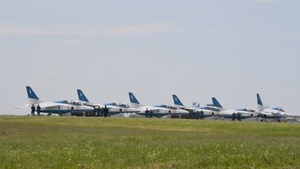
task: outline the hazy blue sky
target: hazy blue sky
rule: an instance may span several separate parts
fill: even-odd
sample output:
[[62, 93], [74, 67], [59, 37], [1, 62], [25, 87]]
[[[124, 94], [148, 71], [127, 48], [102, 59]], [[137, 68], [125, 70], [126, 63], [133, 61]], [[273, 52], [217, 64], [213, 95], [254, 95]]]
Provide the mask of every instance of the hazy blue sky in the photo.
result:
[[172, 104], [172, 93], [177, 94], [186, 105], [191, 105], [194, 100], [203, 103], [210, 103], [212, 96], [216, 96], [223, 106], [229, 108], [256, 108], [256, 93], [259, 92], [264, 103], [271, 107], [280, 106], [290, 113], [299, 114], [300, 80], [298, 74], [300, 70], [300, 19], [300, 0], [192, 0], [188, 1], [176, 0], [132, 0], [128, 1], [120, 0], [58, 0], [45, 1], [37, 0], [2, 0], [0, 7], [0, 41], [1, 109], [0, 114], [28, 114], [30, 110], [16, 110], [15, 107], [22, 106], [28, 103], [25, 86], [29, 85], [33, 88], [40, 99], [47, 100], [77, 99], [76, 89], [80, 87], [90, 100], [97, 103], [114, 102], [129, 102], [128, 92], [132, 91], [142, 104]]

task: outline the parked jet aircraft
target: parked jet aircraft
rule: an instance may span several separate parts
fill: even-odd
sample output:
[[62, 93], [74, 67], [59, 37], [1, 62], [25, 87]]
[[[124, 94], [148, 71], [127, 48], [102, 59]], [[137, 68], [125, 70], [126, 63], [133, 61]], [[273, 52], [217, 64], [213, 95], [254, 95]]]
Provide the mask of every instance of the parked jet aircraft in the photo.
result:
[[82, 113], [86, 112], [90, 112], [94, 110], [94, 109], [88, 106], [83, 105], [82, 106], [80, 102], [76, 102], [76, 101], [69, 102], [65, 100], [57, 101], [44, 101], [40, 100], [30, 86], [26, 86], [26, 89], [29, 101], [29, 105], [24, 106], [23, 108], [27, 107], [31, 107], [32, 105], [37, 106], [38, 104], [41, 108], [40, 112], [43, 113], [48, 113], [48, 115], [55, 114], [61, 115], [69, 113], [73, 113], [82, 112]]
[[287, 113], [280, 107], [269, 108], [269, 107], [263, 105], [260, 95], [257, 92], [257, 100], [258, 108], [257, 106], [260, 116], [261, 116], [265, 118], [277, 118], [278, 120], [283, 117], [290, 116], [292, 116], [292, 114], [289, 114]]
[[208, 105], [206, 106], [200, 106], [200, 103], [199, 105], [198, 103], [196, 107], [196, 103], [192, 103], [195, 107], [185, 107], [178, 97], [176, 97], [178, 96], [174, 94], [172, 95], [173, 97], [173, 101], [175, 105], [181, 109], [188, 110], [186, 111], [192, 112], [196, 114], [198, 113], [199, 117], [198, 118], [202, 119], [204, 118], [213, 116], [219, 112], [219, 109], [217, 109]]
[[148, 111], [149, 113], [149, 115], [152, 116], [160, 117], [170, 115], [186, 115], [190, 113], [186, 110], [180, 109], [174, 106], [164, 105], [149, 106], [145, 106], [141, 105], [132, 92], [129, 92], [129, 98], [132, 105], [132, 106], [137, 108], [141, 111], [137, 114], [141, 115], [145, 115], [147, 116]]
[[240, 109], [224, 109], [215, 97], [212, 97], [213, 106], [214, 106], [220, 110], [221, 111], [217, 114], [225, 118], [232, 118], [234, 121], [235, 119], [239, 120], [247, 118], [256, 116], [257, 114], [254, 110], [244, 109], [246, 108]]
[[139, 112], [139, 110], [135, 108], [130, 107], [128, 104], [120, 103], [121, 104], [111, 103], [102, 104], [96, 103], [91, 103], [80, 89], [77, 89], [78, 99], [86, 105], [91, 106], [95, 108], [104, 108], [105, 106], [109, 109], [108, 114], [111, 115], [117, 114], [120, 113], [135, 113]]

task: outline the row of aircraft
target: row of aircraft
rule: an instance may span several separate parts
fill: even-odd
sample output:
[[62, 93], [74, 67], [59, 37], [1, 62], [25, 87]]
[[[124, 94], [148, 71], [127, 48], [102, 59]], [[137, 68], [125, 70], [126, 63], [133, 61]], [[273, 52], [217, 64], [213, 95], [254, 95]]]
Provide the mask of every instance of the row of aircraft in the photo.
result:
[[111, 115], [120, 114], [134, 116], [138, 115], [141, 116], [147, 116], [150, 111], [152, 116], [161, 117], [169, 116], [173, 116], [181, 117], [188, 116], [191, 114], [197, 114], [199, 118], [203, 119], [208, 117], [221, 118], [228, 118], [240, 120], [252, 117], [259, 117], [263, 120], [264, 119], [274, 119], [278, 120], [294, 116], [294, 115], [286, 113], [281, 107], [277, 107], [271, 108], [263, 105], [261, 98], [259, 94], [257, 94], [257, 102], [258, 106], [256, 110], [252, 109], [227, 109], [223, 107], [215, 97], [212, 97], [212, 104], [208, 104], [204, 105], [197, 102], [194, 102], [191, 107], [186, 107], [181, 101], [174, 93], [173, 98], [174, 105], [159, 105], [149, 106], [141, 105], [137, 98], [136, 98], [132, 92], [128, 92], [131, 105], [126, 104], [122, 103], [118, 104], [114, 103], [105, 103], [103, 104], [90, 102], [83, 92], [79, 88], [77, 91], [79, 101], [70, 101], [65, 100], [55, 101], [46, 101], [40, 100], [33, 90], [30, 86], [26, 86], [26, 89], [29, 101], [28, 105], [21, 107], [23, 108], [40, 105], [40, 113], [46, 113], [49, 115], [54, 114], [63, 115], [67, 114], [70, 115], [90, 113], [105, 107], [109, 108], [108, 109], [108, 114]]
[[108, 114], [112, 115], [117, 114], [124, 113], [128, 113], [140, 115], [146, 115], [147, 111], [151, 112], [153, 116], [159, 117], [173, 114], [180, 115], [185, 115], [189, 114], [189, 112], [174, 106], [164, 105], [147, 106], [141, 105], [134, 95], [130, 91], [129, 95], [132, 105], [130, 106], [127, 104], [122, 103], [118, 104], [114, 103], [106, 103], [102, 104], [98, 103], [93, 103], [89, 101], [82, 91], [83, 90], [77, 89], [77, 92], [79, 101], [72, 101], [68, 102], [67, 100], [51, 101], [46, 101], [40, 100], [33, 90], [30, 86], [26, 86], [26, 89], [29, 101], [29, 104], [19, 108], [28, 108], [32, 106], [37, 106], [38, 104], [41, 108], [39, 113], [47, 113], [48, 115], [55, 114], [63, 115], [66, 114], [75, 114], [84, 113], [82, 114], [93, 112], [98, 108], [102, 108], [107, 107], [108, 109]]

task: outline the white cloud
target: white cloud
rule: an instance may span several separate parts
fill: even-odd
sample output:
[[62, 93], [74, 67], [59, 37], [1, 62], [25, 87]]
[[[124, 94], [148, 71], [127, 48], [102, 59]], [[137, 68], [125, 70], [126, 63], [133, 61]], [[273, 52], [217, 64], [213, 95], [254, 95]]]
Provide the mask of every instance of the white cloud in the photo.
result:
[[116, 34], [120, 35], [135, 34], [144, 34], [163, 33], [179, 31], [178, 23], [170, 23], [155, 23], [139, 25], [128, 25], [106, 26], [80, 25], [72, 24], [68, 24], [46, 25], [31, 25], [33, 26], [18, 24], [10, 24], [12, 23], [4, 24], [0, 24], [0, 35], [97, 35], [112, 34], [112, 35]]

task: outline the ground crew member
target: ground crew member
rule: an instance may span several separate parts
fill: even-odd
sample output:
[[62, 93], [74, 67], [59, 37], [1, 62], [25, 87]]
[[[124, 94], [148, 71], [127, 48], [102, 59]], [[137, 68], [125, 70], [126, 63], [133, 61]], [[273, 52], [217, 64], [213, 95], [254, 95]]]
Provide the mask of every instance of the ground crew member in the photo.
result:
[[103, 110], [104, 116], [105, 117], [107, 117], [109, 109], [108, 109], [106, 105], [105, 106]]
[[32, 104], [31, 109], [31, 115], [34, 116], [35, 114], [35, 108], [34, 104]]
[[38, 103], [37, 110], [37, 115], [40, 116], [40, 112], [41, 108]]
[[238, 112], [237, 117], [238, 121], [241, 121], [241, 114], [239, 113]]
[[200, 119], [203, 119], [204, 113], [202, 109], [200, 112]]
[[104, 107], [99, 107], [100, 115], [102, 117], [104, 117]]
[[151, 109], [149, 112], [149, 116], [151, 119], [153, 115], [153, 111]]
[[200, 114], [197, 110], [196, 115], [196, 119], [199, 119], [200, 118]]
[[232, 115], [232, 121], [235, 121], [236, 117], [236, 114], [234, 112]]
[[148, 117], [149, 113], [149, 111], [147, 107], [145, 112], [146, 116], [145, 114], [146, 118]]

